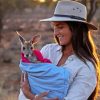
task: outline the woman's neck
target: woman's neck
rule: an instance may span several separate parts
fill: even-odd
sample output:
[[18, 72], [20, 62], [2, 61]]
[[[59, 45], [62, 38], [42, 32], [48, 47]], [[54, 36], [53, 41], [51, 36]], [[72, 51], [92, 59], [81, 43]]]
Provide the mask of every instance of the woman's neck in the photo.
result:
[[72, 44], [66, 46], [62, 46], [63, 50], [62, 48], [62, 51], [64, 55], [69, 55], [69, 56], [73, 54], [74, 54], [74, 50], [73, 49]]
[[62, 65], [66, 62], [67, 58], [73, 54], [74, 54], [74, 52], [71, 45], [67, 46], [62, 46], [62, 56], [57, 65], [57, 66], [61, 66]]

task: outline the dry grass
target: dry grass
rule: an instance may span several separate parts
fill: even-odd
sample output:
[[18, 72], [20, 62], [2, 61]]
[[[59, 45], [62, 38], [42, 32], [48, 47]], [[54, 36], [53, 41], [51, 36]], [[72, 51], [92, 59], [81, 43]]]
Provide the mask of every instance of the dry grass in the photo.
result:
[[0, 98], [0, 100], [18, 100], [18, 94], [16, 93], [12, 93], [4, 97]]

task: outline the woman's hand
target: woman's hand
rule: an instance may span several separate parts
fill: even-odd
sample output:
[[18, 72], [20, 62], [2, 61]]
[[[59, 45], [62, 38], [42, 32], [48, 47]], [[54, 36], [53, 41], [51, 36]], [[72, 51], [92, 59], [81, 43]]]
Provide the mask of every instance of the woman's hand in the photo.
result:
[[47, 96], [48, 92], [44, 92], [39, 95], [35, 95], [34, 99], [32, 100], [60, 100], [57, 98], [48, 98], [50, 99], [44, 97]]
[[28, 77], [27, 73], [22, 73], [21, 76], [21, 87], [24, 94], [28, 99], [33, 100], [60, 100], [57, 98], [53, 98], [47, 99], [43, 97], [47, 96], [48, 92], [44, 92], [38, 95], [35, 95], [31, 93], [31, 90], [29, 84], [28, 79], [27, 75]]

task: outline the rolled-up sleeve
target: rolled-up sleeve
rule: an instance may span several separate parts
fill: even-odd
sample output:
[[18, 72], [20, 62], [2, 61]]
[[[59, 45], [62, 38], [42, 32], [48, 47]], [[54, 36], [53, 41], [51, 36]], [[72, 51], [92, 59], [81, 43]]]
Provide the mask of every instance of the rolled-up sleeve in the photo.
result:
[[94, 90], [96, 86], [97, 80], [96, 79], [96, 75], [95, 71], [90, 70], [87, 65], [86, 67], [82, 67], [77, 74], [72, 83], [70, 86], [67, 96], [63, 99], [66, 100], [87, 100], [88, 98]]

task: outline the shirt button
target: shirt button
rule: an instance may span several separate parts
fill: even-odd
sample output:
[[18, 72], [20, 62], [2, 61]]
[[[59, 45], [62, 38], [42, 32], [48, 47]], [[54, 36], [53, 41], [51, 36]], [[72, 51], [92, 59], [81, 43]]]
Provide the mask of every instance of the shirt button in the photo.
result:
[[73, 58], [70, 58], [69, 61], [73, 61]]

